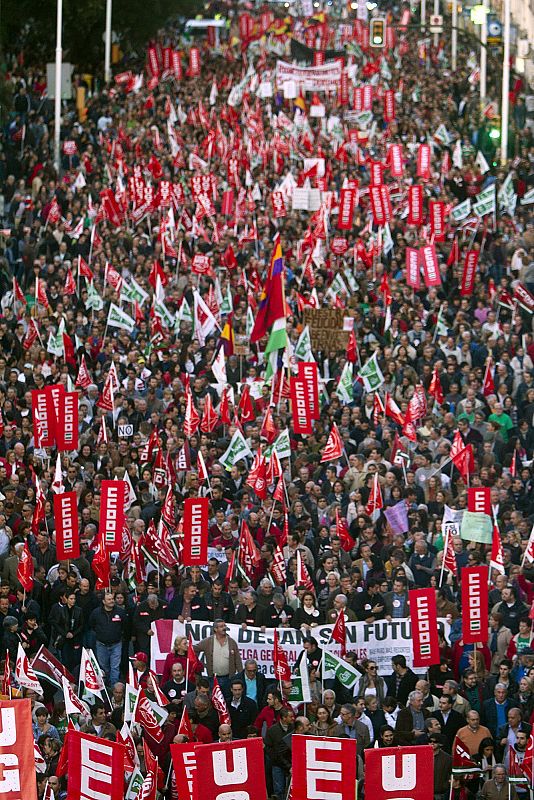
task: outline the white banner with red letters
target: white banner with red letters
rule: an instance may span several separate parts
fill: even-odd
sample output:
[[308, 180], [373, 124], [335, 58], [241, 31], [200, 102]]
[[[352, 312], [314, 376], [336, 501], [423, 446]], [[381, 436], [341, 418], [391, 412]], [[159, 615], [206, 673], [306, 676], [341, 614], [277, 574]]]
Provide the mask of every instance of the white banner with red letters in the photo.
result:
[[[391, 674], [391, 656], [398, 654], [404, 655], [410, 668], [413, 664], [412, 638], [411, 623], [409, 619], [384, 621], [367, 624], [363, 622], [346, 623], [346, 651], [355, 653], [358, 659], [371, 658], [376, 661], [381, 674]], [[213, 634], [212, 623], [205, 621], [195, 621], [185, 624], [175, 620], [158, 620], [151, 625], [154, 634], [151, 638], [151, 669], [161, 676], [166, 657], [171, 652], [175, 637], [191, 635], [194, 644]], [[261, 672], [274, 680], [273, 650], [274, 646], [274, 629], [250, 627], [242, 629], [240, 625], [227, 624], [228, 635], [237, 642], [242, 661], [253, 658], [257, 661]], [[294, 664], [302, 651], [302, 644], [305, 638], [299, 629], [278, 629], [280, 647], [287, 653], [289, 664]], [[327, 645], [330, 652], [340, 655], [340, 646], [334, 643], [329, 645], [333, 625], [321, 625], [313, 629], [313, 634], [322, 649]], [[446, 619], [438, 618], [439, 629], [448, 638], [450, 626]], [[413, 668], [417, 672], [424, 672], [426, 668]]]
[[298, 85], [310, 91], [337, 91], [340, 83], [342, 70], [342, 65], [340, 61], [329, 62], [320, 66], [306, 67], [301, 67], [278, 59], [276, 69], [276, 89], [283, 89], [285, 82], [293, 81]]

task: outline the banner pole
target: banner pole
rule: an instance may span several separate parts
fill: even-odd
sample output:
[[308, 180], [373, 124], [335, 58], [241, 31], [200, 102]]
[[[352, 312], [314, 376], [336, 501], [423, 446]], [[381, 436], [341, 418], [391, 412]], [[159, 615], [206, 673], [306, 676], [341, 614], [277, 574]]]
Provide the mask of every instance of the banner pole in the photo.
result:
[[448, 545], [449, 535], [449, 531], [446, 529], [445, 538], [444, 552], [441, 568], [439, 583], [439, 588], [441, 588], [443, 579], [445, 564], [445, 559], [447, 551]]

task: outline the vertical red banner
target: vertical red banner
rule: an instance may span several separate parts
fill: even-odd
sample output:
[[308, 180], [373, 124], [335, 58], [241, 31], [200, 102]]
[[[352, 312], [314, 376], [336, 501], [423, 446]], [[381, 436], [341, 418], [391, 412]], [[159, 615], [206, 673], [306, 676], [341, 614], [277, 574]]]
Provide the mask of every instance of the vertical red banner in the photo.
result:
[[263, 746], [261, 737], [234, 741], [203, 745], [197, 749], [197, 774], [202, 776], [202, 800], [243, 800], [248, 797], [252, 800], [266, 800], [266, 791]]
[[425, 282], [427, 287], [440, 286], [442, 282], [438, 264], [436, 250], [434, 245], [424, 245], [420, 250], [421, 263], [422, 263]]
[[340, 194], [340, 198], [338, 218], [338, 222], [337, 226], [339, 230], [351, 230], [353, 226], [353, 217], [354, 211], [356, 190], [352, 189], [341, 189]]
[[59, 451], [70, 451], [78, 449], [78, 403], [79, 397], [77, 392], [63, 392], [59, 397], [59, 411], [56, 424], [56, 445]]
[[445, 239], [445, 229], [446, 225], [445, 216], [445, 203], [441, 201], [430, 201], [429, 205], [430, 219], [431, 232], [436, 242], [443, 242]]
[[408, 224], [419, 226], [423, 224], [423, 188], [420, 184], [416, 184], [409, 187], [408, 192]]
[[101, 483], [101, 498], [99, 524], [99, 532], [101, 536], [106, 550], [109, 551], [120, 551], [122, 542], [122, 533], [125, 517], [125, 509], [124, 511], [126, 483], [121, 480], [103, 480]]
[[181, 800], [196, 800], [198, 790], [196, 778], [197, 763], [196, 762], [196, 750], [197, 744], [183, 743], [179, 744], [171, 744], [170, 749], [176, 781], [176, 785], [178, 796]]
[[466, 252], [463, 268], [461, 283], [461, 296], [469, 296], [473, 293], [474, 287], [475, 277], [479, 256], [479, 251], [471, 250]]
[[419, 250], [416, 248], [406, 247], [406, 284], [416, 290], [419, 290], [420, 286], [420, 263]]
[[309, 798], [336, 798], [336, 800], [355, 800], [357, 756], [357, 744], [355, 739], [342, 739], [299, 735], [292, 738], [292, 779], [291, 794], [292, 800], [309, 800]]
[[183, 542], [182, 563], [186, 566], [202, 566], [208, 563], [208, 536], [209, 498], [186, 498], [184, 502], [183, 517], [183, 531], [184, 537]]
[[478, 566], [476, 567], [464, 567], [461, 571], [462, 621], [462, 637], [464, 644], [471, 644], [486, 643], [488, 639], [488, 566]]
[[425, 667], [440, 663], [436, 600], [434, 588], [410, 590], [409, 594], [413, 655], [413, 664], [414, 668]]
[[310, 409], [308, 386], [306, 381], [291, 375], [290, 385], [293, 428], [295, 434], [312, 434], [312, 428], [311, 407]]
[[318, 374], [318, 367], [316, 362], [298, 362], [298, 378], [302, 380], [306, 383], [308, 392], [311, 417], [312, 421], [320, 419], [319, 389]]
[[56, 418], [51, 394], [48, 387], [42, 390], [32, 390], [32, 405], [33, 427], [36, 447], [52, 447], [55, 445], [56, 427]]
[[58, 561], [78, 558], [80, 554], [77, 498], [76, 491], [59, 494], [54, 494], [54, 516], [56, 536], [56, 551]]

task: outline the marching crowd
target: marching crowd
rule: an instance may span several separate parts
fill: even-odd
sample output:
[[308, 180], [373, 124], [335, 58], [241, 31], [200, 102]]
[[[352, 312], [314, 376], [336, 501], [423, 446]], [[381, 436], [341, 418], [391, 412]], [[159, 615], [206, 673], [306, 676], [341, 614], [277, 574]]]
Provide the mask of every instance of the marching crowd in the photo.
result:
[[[13, 110], [1, 133], [0, 176], [4, 201], [0, 254], [0, 640], [4, 695], [32, 698], [39, 797], [47, 785], [63, 800], [67, 777], [62, 751], [69, 719], [85, 732], [113, 740], [124, 735], [127, 687], [132, 681], [166, 712], [160, 738], [131, 724], [141, 774], [150, 753], [160, 760], [159, 790], [173, 796], [169, 745], [190, 738], [201, 743], [261, 736], [264, 742], [268, 794], [284, 800], [291, 780], [291, 735], [301, 733], [357, 739], [359, 778], [364, 776], [366, 748], [432, 744], [435, 800], [527, 796], [525, 783], [508, 787], [509, 766], [523, 761], [534, 717], [533, 557], [527, 547], [534, 521], [534, 350], [532, 307], [517, 301], [517, 286], [534, 295], [533, 118], [528, 86], [513, 78], [508, 161], [501, 167], [490, 118], [479, 110], [476, 59], [466, 46], [451, 71], [446, 34], [437, 48], [413, 27], [399, 27], [403, 9], [387, 12], [392, 38], [377, 52], [362, 38], [339, 43], [339, 21], [322, 13], [303, 21], [278, 18], [267, 8], [254, 15], [236, 10], [220, 51], [204, 40], [186, 41], [173, 25], [148, 45], [147, 66], [126, 55], [113, 86], [88, 95], [83, 121], [69, 103], [63, 108], [60, 170], [53, 165], [53, 118], [42, 69], [13, 55], [7, 78], [13, 90]], [[438, 613], [448, 624], [440, 633], [440, 662], [416, 675], [402, 654], [393, 657], [390, 671], [349, 651], [343, 658], [361, 674], [352, 688], [322, 674], [323, 648], [313, 629], [326, 624], [409, 619], [409, 590], [434, 588]], [[310, 703], [290, 704], [291, 681], [270, 678], [255, 660], [243, 660], [229, 624], [265, 629], [295, 629], [303, 634], [301, 657], [309, 673]], [[335, 93], [287, 95], [273, 84], [276, 61], [299, 38], [314, 49], [343, 51], [349, 78], [348, 103]], [[78, 692], [83, 649], [94, 653], [107, 687], [83, 696], [87, 712], [69, 716], [61, 686], [40, 676], [42, 693], [16, 684], [19, 646], [31, 662], [43, 647], [71, 674]], [[79, 393], [79, 447], [61, 452], [39, 446], [30, 391], [57, 384]], [[443, 238], [406, 219], [408, 186], [424, 183], [423, 203], [444, 201], [446, 212], [494, 186], [494, 212], [447, 223]], [[103, 582], [97, 561], [102, 480], [128, 481], [126, 548], [112, 555]], [[467, 508], [467, 486], [489, 488], [492, 518], [502, 544], [502, 563], [494, 564], [490, 540], [453, 536], [446, 565], [445, 520]], [[475, 646], [462, 641], [461, 569], [491, 561], [487, 635]], [[285, 338], [274, 353], [252, 335], [265, 298], [275, 234], [283, 257]], [[185, 568], [179, 561], [182, 501], [199, 496], [209, 497], [209, 563]], [[288, 379], [301, 359], [318, 363], [320, 408], [311, 435], [295, 434]], [[150, 666], [152, 627], [157, 620], [207, 621], [213, 633], [192, 646], [180, 635], [157, 677]], [[56, 491], [76, 492], [81, 552], [77, 559], [57, 561], [53, 497]], [[306, 309], [340, 309], [351, 324], [322, 351], [306, 341]], [[407, 285], [406, 250], [430, 244], [436, 247], [439, 285]], [[373, 165], [379, 163], [394, 202], [387, 230], [374, 224], [369, 189]], [[350, 230], [336, 231], [340, 192], [348, 186], [359, 193]], [[312, 212], [292, 208], [291, 190], [321, 188], [324, 203]], [[354, 121], [355, 91], [372, 85], [371, 122]], [[470, 293], [462, 290], [464, 254], [474, 249], [478, 260]], [[457, 742], [479, 770], [451, 775]], [[402, 174], [391, 183], [387, 148], [402, 144]], [[373, 358], [382, 378], [375, 392], [358, 375]], [[333, 429], [340, 431], [343, 456], [323, 459]], [[23, 588], [19, 564], [27, 551], [33, 562], [32, 586]], [[417, 149], [431, 144], [429, 175], [418, 176]], [[171, 496], [173, 519], [165, 528], [176, 549], [161, 540], [161, 520]], [[385, 90], [395, 90], [395, 118], [385, 120]], [[225, 719], [213, 701], [214, 676], [227, 703]], [[238, 433], [245, 455], [230, 463], [226, 456]], [[246, 524], [252, 568], [237, 547]], [[458, 442], [473, 455], [468, 465], [451, 457]], [[324, 174], [303, 163], [312, 157], [324, 161]], [[487, 94], [498, 96], [491, 69]], [[325, 108], [325, 117], [311, 115], [311, 106]], [[499, 193], [508, 179], [512, 199]], [[258, 481], [262, 453], [270, 456]], [[287, 451], [276, 447], [287, 430]], [[424, 410], [410, 418], [416, 399]]]

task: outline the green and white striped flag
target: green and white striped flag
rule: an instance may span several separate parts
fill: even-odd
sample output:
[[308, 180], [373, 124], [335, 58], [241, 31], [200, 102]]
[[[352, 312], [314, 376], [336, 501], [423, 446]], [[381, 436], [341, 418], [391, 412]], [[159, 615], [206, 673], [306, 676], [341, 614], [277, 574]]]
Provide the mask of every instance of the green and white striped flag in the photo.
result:
[[219, 461], [227, 471], [240, 460], [249, 456], [254, 456], [240, 430], [238, 428], [235, 432], [225, 453], [220, 457]]
[[150, 295], [131, 277], [128, 283], [125, 279], [122, 284], [120, 298], [121, 302], [126, 301], [133, 303], [137, 301], [141, 307]]
[[269, 458], [274, 450], [276, 450], [277, 454], [280, 459], [285, 458], [291, 458], [291, 449], [290, 442], [289, 431], [286, 427], [279, 435], [273, 444], [266, 448], [264, 452], [265, 458]]
[[345, 404], [352, 402], [354, 398], [353, 389], [353, 366], [351, 362], [347, 361], [344, 367], [338, 384], [336, 389], [336, 393]]
[[120, 308], [111, 302], [108, 314], [107, 325], [109, 327], [116, 327], [132, 333], [135, 327], [135, 320]]
[[361, 676], [360, 672], [353, 667], [348, 663], [334, 654], [324, 650], [323, 653], [323, 679], [335, 677], [345, 688], [350, 689], [354, 686]]
[[187, 300], [184, 295], [179, 311], [178, 311], [176, 317], [176, 324], [179, 328], [180, 322], [185, 322], [193, 324], [193, 317], [192, 312]]
[[273, 323], [267, 344], [265, 350], [265, 355], [285, 348], [288, 342], [286, 328], [286, 318], [280, 318]]
[[311, 702], [311, 695], [309, 683], [309, 674], [307, 664], [307, 660], [304, 654], [299, 663], [295, 668], [294, 673], [291, 679], [292, 684], [289, 699], [289, 703], [297, 705], [303, 703], [307, 703]]
[[103, 309], [104, 305], [104, 301], [97, 291], [94, 286], [94, 282], [92, 281], [88, 283], [87, 290], [87, 294], [86, 309], [94, 309], [95, 311], [99, 311]]
[[362, 368], [360, 371], [359, 376], [363, 381], [365, 390], [368, 392], [374, 391], [381, 386], [384, 381], [384, 377], [377, 362], [377, 353], [375, 352]]
[[252, 310], [249, 305], [247, 309], [246, 324], [246, 336], [250, 338], [255, 322], [254, 315]]
[[311, 360], [312, 352], [312, 346], [310, 333], [308, 324], [306, 325], [299, 338], [293, 354], [299, 359], [306, 361]]
[[176, 316], [170, 312], [163, 302], [156, 302], [154, 305], [154, 311], [160, 318], [165, 327], [170, 329], [174, 328]]
[[138, 796], [144, 781], [144, 778], [141, 772], [136, 765], [132, 774], [129, 781], [127, 789], [125, 795], [125, 800], [135, 800]]
[[459, 222], [463, 220], [468, 217], [471, 209], [471, 203], [470, 199], [466, 199], [465, 201], [457, 205], [452, 208], [450, 213], [451, 217], [455, 222]]
[[220, 306], [220, 312], [221, 316], [225, 315], [229, 315], [233, 310], [232, 296], [229, 285], [227, 291], [223, 298], [222, 302]]

